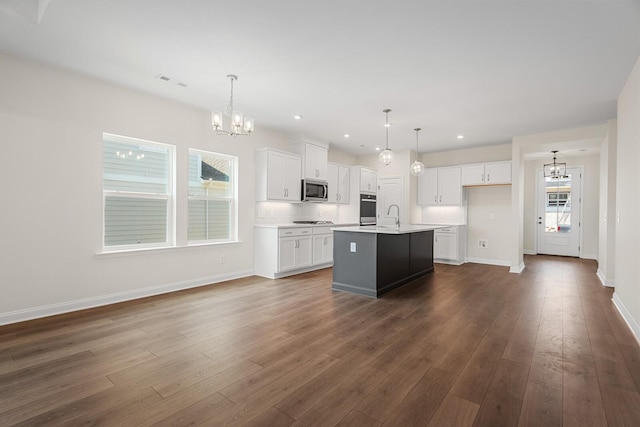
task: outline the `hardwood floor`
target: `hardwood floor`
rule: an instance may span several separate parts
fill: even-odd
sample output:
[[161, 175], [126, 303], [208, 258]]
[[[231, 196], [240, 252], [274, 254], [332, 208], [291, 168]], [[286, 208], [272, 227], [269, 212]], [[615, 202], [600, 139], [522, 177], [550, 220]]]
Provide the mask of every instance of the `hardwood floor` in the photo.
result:
[[523, 274], [509, 274], [507, 267], [467, 264], [458, 267], [436, 264], [436, 272], [376, 300], [331, 290], [331, 269], [275, 280], [252, 277], [202, 288], [8, 326], [0, 327], [0, 425], [54, 426], [59, 425], [127, 425], [382, 426], [639, 426], [640, 418], [640, 347], [611, 302], [612, 291], [599, 285], [594, 261], [544, 256], [528, 256]]

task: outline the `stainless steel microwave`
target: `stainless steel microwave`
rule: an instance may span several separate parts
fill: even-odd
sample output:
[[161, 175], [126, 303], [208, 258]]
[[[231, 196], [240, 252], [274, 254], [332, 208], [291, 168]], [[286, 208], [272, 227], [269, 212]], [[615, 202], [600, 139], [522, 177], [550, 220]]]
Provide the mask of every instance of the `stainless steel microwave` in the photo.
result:
[[301, 195], [301, 201], [322, 202], [326, 202], [328, 199], [328, 183], [325, 181], [321, 181], [304, 179], [302, 180]]

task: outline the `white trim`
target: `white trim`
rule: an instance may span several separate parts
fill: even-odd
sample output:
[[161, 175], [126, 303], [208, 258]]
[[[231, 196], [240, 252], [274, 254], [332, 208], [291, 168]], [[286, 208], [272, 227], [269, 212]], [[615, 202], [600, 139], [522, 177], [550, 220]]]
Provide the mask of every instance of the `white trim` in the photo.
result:
[[55, 304], [5, 313], [0, 313], [0, 325], [4, 325], [71, 312], [133, 300], [187, 289], [199, 287], [245, 277], [253, 275], [253, 270], [245, 270], [232, 273], [207, 277], [155, 286], [112, 294], [89, 298], [76, 300]]
[[512, 265], [509, 271], [510, 273], [514, 273], [519, 274], [525, 269], [525, 265], [524, 262], [521, 262], [518, 267], [514, 268]]
[[610, 287], [614, 287], [614, 284], [613, 280], [608, 280], [602, 271], [598, 268], [597, 272], [596, 273], [597, 276], [600, 280], [603, 286]]
[[491, 265], [504, 266], [508, 267], [512, 264], [507, 260], [489, 259], [475, 258], [471, 258], [467, 257], [467, 262], [474, 263]]
[[537, 251], [535, 250], [525, 249], [524, 251], [523, 249], [523, 254], [528, 255], [537, 255]]
[[464, 264], [466, 261], [449, 260], [443, 259], [436, 259], [434, 258], [433, 262], [436, 263], [452, 265], [458, 266]]
[[639, 344], [640, 342], [640, 326], [635, 320], [629, 311], [621, 300], [615, 291], [612, 298], [615, 307], [616, 307], [634, 335]]
[[585, 259], [598, 260], [597, 254], [583, 253], [580, 256], [581, 259]]

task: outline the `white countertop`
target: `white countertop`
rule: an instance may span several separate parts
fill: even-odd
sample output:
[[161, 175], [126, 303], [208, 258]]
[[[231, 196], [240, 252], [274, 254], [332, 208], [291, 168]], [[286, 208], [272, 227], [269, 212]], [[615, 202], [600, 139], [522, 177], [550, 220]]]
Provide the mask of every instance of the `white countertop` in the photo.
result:
[[369, 226], [360, 226], [342, 227], [333, 229], [331, 230], [338, 231], [370, 233], [383, 234], [402, 234], [428, 231], [449, 227], [451, 226], [439, 225], [401, 225], [399, 229], [396, 229], [395, 226], [378, 226], [373, 225]]
[[349, 227], [357, 225], [356, 223], [334, 224], [302, 224], [284, 223], [279, 224], [255, 224], [255, 227], [262, 228], [274, 228], [278, 229], [283, 228], [296, 228], [317, 227]]

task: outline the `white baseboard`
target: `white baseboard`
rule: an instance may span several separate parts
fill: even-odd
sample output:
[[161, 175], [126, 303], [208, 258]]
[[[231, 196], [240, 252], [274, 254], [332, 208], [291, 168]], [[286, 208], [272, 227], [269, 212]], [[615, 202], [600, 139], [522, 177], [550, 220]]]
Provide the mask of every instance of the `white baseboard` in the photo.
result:
[[467, 262], [473, 263], [484, 264], [501, 266], [505, 266], [509, 267], [511, 265], [510, 261], [506, 260], [488, 259], [475, 258], [471, 258], [467, 257]]
[[587, 259], [598, 260], [597, 254], [594, 254], [584, 253], [580, 255], [581, 260], [582, 259]]
[[604, 274], [599, 268], [596, 273], [597, 276], [600, 280], [603, 286], [608, 287], [615, 287], [613, 280], [608, 280]]
[[629, 327], [637, 340], [640, 344], [640, 326], [635, 320], [629, 311], [619, 297], [617, 293], [614, 292], [612, 299], [615, 306], [618, 310]]
[[174, 283], [167, 284], [139, 289], [101, 296], [77, 300], [44, 306], [15, 311], [6, 313], [0, 313], [0, 326], [45, 317], [76, 311], [132, 300], [188, 289], [245, 277], [253, 275], [253, 270], [246, 270], [232, 273]]
[[528, 249], [524, 249], [523, 252], [523, 254], [528, 255], [537, 255], [537, 251], [535, 250]]
[[525, 269], [525, 265], [524, 262], [521, 262], [518, 267], [515, 267], [515, 269], [512, 265], [509, 272], [511, 273], [520, 274]]

